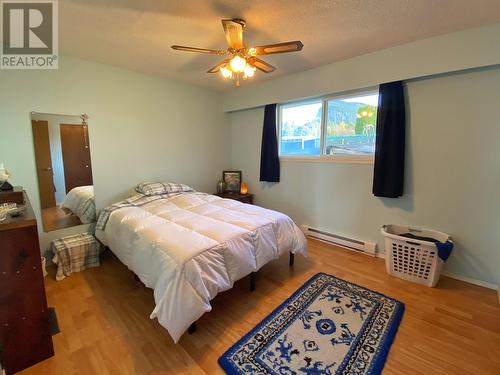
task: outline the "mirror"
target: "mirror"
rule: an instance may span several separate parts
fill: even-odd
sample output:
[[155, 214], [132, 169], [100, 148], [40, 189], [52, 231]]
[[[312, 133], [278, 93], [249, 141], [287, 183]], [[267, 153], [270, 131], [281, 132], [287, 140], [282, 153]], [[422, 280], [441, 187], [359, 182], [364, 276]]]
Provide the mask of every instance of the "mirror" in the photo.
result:
[[31, 117], [33, 137], [42, 219], [44, 231], [48, 232], [74, 226], [96, 222], [92, 171], [87, 119], [86, 115], [77, 116], [50, 114], [32, 112]]

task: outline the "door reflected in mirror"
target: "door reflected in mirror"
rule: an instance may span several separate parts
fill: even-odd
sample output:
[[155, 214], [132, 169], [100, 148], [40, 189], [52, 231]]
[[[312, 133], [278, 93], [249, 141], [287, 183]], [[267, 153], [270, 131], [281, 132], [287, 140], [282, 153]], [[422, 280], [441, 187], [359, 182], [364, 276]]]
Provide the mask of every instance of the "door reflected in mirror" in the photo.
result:
[[78, 116], [48, 114], [32, 112], [31, 118], [41, 210], [41, 214], [44, 230], [46, 232], [95, 222], [96, 218], [91, 159], [90, 146], [87, 120], [86, 115]]

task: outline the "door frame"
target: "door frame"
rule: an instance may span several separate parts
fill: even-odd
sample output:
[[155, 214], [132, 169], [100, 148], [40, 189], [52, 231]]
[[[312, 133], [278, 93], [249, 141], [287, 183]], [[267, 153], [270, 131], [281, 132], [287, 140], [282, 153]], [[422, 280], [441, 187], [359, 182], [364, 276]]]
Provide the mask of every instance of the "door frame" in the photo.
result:
[[[52, 159], [50, 147], [50, 138], [49, 134], [48, 121], [44, 120], [31, 120], [32, 126], [32, 134], [34, 147], [35, 161], [40, 203], [41, 209], [52, 207], [56, 206], [54, 177]], [[47, 150], [40, 150], [40, 144], [37, 144], [37, 136], [42, 128], [46, 128], [47, 140]], [[50, 167], [40, 165], [41, 161], [40, 154], [47, 151], [50, 164]], [[44, 178], [43, 172], [51, 172], [51, 186], [44, 186], [43, 182]], [[45, 145], [41, 146], [45, 148]]]

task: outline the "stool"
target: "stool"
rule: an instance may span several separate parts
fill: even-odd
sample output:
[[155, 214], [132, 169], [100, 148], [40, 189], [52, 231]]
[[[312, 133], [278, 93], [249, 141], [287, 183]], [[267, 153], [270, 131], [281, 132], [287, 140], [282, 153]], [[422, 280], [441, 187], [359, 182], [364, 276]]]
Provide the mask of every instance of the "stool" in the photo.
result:
[[56, 280], [60, 281], [74, 272], [78, 272], [91, 267], [96, 267], [100, 265], [100, 259], [99, 257], [102, 250], [102, 246], [92, 234], [88, 233], [79, 234], [65, 237], [54, 240], [51, 244], [51, 249], [54, 254], [53, 262], [57, 265], [57, 269]]

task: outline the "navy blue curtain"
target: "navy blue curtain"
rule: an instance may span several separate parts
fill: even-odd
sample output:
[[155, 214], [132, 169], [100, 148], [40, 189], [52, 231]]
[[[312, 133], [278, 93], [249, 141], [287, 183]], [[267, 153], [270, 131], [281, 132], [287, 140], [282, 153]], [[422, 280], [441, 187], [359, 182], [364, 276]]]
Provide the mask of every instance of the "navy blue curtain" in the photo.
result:
[[403, 195], [405, 152], [405, 102], [403, 82], [401, 80], [380, 85], [379, 94], [379, 101], [376, 131], [376, 142], [374, 172], [373, 189], [373, 195], [380, 197], [396, 198]]
[[278, 150], [277, 131], [276, 110], [277, 104], [270, 104], [265, 106], [262, 139], [260, 169], [260, 181], [273, 182], [279, 182], [280, 178], [280, 168]]

